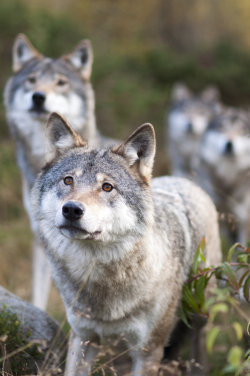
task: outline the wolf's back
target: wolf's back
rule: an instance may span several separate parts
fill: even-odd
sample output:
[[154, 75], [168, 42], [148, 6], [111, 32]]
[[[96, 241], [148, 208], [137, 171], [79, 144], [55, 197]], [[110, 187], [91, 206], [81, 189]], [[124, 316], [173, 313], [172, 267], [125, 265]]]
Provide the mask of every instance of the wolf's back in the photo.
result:
[[214, 204], [210, 198], [200, 187], [185, 178], [168, 177], [153, 178], [152, 187], [155, 207], [157, 227], [158, 231], [163, 234], [166, 232], [168, 237], [170, 248], [172, 252], [172, 257], [179, 257], [184, 273], [187, 275], [192, 264], [194, 255], [200, 242], [205, 238], [206, 246], [205, 253], [207, 265], [217, 265], [221, 260], [221, 254], [219, 232], [217, 213]]

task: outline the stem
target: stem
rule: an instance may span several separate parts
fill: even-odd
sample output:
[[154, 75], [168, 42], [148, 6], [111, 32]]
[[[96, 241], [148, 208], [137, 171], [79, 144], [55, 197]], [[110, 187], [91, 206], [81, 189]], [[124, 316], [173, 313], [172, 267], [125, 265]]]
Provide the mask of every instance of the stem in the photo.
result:
[[[221, 267], [219, 266], [211, 268], [208, 270], [204, 270], [202, 271], [198, 274], [190, 278], [187, 282], [188, 283], [190, 283], [195, 280], [199, 278], [203, 275], [207, 274], [214, 271], [219, 268]], [[247, 266], [248, 268], [249, 264], [247, 263], [242, 263], [232, 262], [228, 264], [231, 266]]]

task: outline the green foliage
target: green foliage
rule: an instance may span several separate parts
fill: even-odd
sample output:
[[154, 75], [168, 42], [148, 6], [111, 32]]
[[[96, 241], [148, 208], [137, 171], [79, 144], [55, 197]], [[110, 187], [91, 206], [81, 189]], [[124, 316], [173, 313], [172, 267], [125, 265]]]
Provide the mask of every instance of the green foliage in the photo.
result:
[[[206, 335], [206, 345], [209, 356], [212, 357], [213, 364], [211, 374], [217, 375], [232, 374], [239, 375], [249, 370], [250, 366], [249, 352], [246, 351], [245, 337], [249, 335], [247, 327], [249, 324], [249, 318], [240, 304], [240, 299], [244, 299], [249, 304], [250, 254], [250, 248], [246, 248], [237, 243], [228, 250], [227, 261], [222, 262], [219, 266], [203, 268], [204, 259], [205, 240], [203, 239], [196, 252], [189, 279], [183, 288], [183, 296], [181, 306], [179, 312], [180, 318], [189, 326], [189, 321], [193, 314], [199, 314], [207, 317], [208, 321], [208, 329]], [[206, 288], [212, 276], [216, 278], [221, 287], [207, 293]], [[217, 369], [215, 357], [219, 365]], [[227, 365], [221, 367], [223, 363]]]
[[14, 376], [15, 375], [26, 375], [33, 374], [37, 372], [37, 367], [36, 362], [39, 358], [40, 361], [43, 357], [39, 349], [38, 345], [29, 340], [31, 332], [22, 333], [20, 326], [20, 321], [18, 317], [15, 313], [10, 312], [4, 304], [0, 312], [0, 368], [4, 371], [4, 364], [8, 363], [8, 369], [10, 368]]

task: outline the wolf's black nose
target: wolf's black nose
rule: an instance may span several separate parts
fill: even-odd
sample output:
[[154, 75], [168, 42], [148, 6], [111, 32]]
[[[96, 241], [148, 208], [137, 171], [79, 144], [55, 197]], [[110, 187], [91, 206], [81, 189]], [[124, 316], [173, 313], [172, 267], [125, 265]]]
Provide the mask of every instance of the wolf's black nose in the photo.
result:
[[65, 203], [62, 208], [62, 213], [64, 217], [68, 220], [74, 221], [80, 219], [82, 216], [84, 212], [84, 206], [79, 202], [69, 201]]
[[230, 155], [232, 155], [234, 151], [233, 142], [231, 141], [227, 141], [224, 147], [224, 153]]
[[42, 107], [43, 103], [44, 105], [45, 99], [46, 98], [44, 93], [42, 92], [34, 92], [32, 96], [32, 98], [34, 105], [38, 107]]

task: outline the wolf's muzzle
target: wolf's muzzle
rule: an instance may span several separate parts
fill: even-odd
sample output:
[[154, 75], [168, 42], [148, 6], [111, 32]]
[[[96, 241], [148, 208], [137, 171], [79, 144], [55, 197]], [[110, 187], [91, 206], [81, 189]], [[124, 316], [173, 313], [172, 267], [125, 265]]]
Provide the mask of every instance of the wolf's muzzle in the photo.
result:
[[67, 220], [74, 221], [78, 220], [83, 216], [84, 212], [84, 206], [79, 202], [71, 201], [69, 201], [65, 203], [62, 208], [62, 213], [63, 215]]

